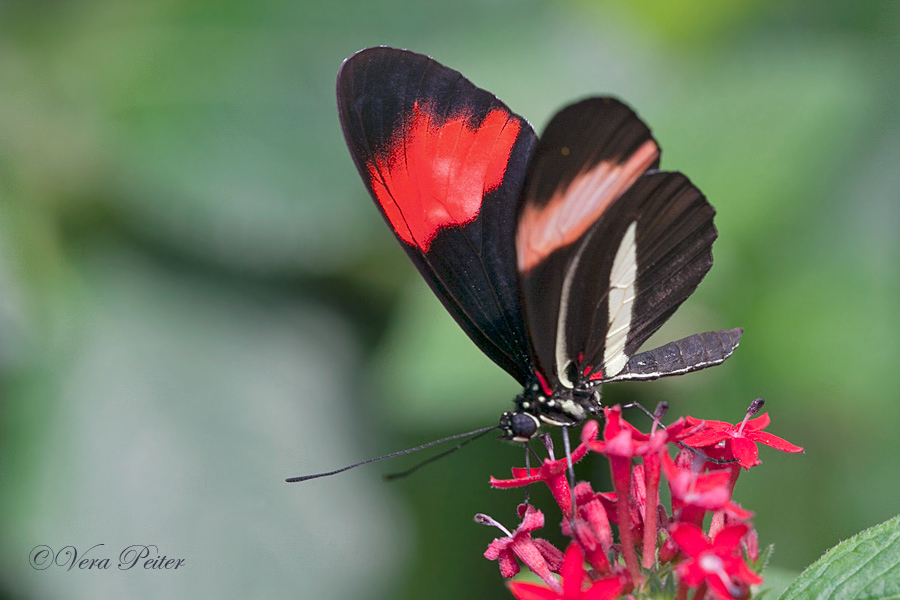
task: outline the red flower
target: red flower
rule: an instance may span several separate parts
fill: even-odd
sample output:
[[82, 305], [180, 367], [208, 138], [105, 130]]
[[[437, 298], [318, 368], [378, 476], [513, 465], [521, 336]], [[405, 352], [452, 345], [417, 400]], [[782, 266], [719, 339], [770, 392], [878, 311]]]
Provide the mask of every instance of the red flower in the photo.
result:
[[563, 535], [572, 537], [582, 548], [585, 552], [585, 559], [597, 571], [604, 574], [611, 572], [611, 565], [607, 556], [613, 544], [613, 538], [608, 515], [600, 499], [595, 495], [588, 482], [580, 482], [575, 489], [576, 503], [577, 509], [575, 518], [563, 521], [562, 526]]
[[739, 555], [739, 548], [742, 540], [750, 529], [744, 524], [729, 526], [720, 531], [710, 543], [700, 528], [690, 523], [680, 523], [672, 526], [671, 537], [688, 557], [676, 566], [676, 570], [682, 582], [694, 588], [705, 582], [716, 595], [725, 600], [745, 597], [748, 585], [761, 584], [764, 580], [750, 569]]
[[633, 581], [638, 585], [642, 576], [640, 571], [635, 548], [634, 534], [631, 528], [626, 525], [631, 517], [631, 507], [629, 501], [632, 462], [633, 458], [655, 450], [665, 445], [666, 439], [644, 434], [628, 423], [622, 418], [620, 406], [604, 407], [605, 424], [602, 441], [587, 439], [583, 430], [582, 435], [582, 444], [588, 446], [591, 450], [605, 455], [609, 459], [613, 484], [617, 496], [615, 521], [620, 525], [619, 533], [626, 567]]
[[[512, 593], [519, 600], [612, 600], [619, 595], [623, 587], [622, 582], [618, 576], [607, 577], [593, 582], [584, 570], [584, 556], [579, 544], [571, 543], [566, 551], [564, 561], [560, 572], [563, 580], [561, 590], [554, 590], [535, 584], [524, 582], [511, 582], [509, 586]], [[585, 587], [585, 582], [590, 582], [589, 586]]]
[[[642, 566], [647, 569], [652, 568], [656, 558], [656, 553], [659, 511], [661, 507], [659, 503], [659, 489], [661, 474], [661, 463], [663, 453], [668, 457], [666, 442], [675, 442], [699, 430], [702, 426], [696, 426], [686, 429], [687, 425], [685, 419], [678, 419], [675, 423], [664, 429], [658, 429], [651, 433], [651, 440], [661, 440], [658, 450], [647, 452], [643, 458], [643, 464], [635, 467], [634, 471], [637, 481], [642, 480], [638, 475], [639, 470], [643, 479], [642, 483], [643, 523], [643, 553]], [[658, 420], [654, 420], [654, 429], [658, 424]]]
[[[747, 600], [753, 588], [764, 581], [754, 570], [759, 560], [759, 541], [748, 519], [753, 516], [732, 501], [735, 483], [742, 470], [758, 464], [757, 444], [762, 443], [787, 452], [800, 452], [804, 449], [763, 431], [770, 422], [767, 414], [754, 418], [764, 402], [755, 400], [740, 424], [682, 418], [665, 428], [661, 422], [665, 407], [657, 408], [650, 433], [643, 433], [623, 419], [621, 407], [604, 407], [605, 423], [586, 422], [570, 461], [580, 461], [590, 451], [603, 454], [610, 463], [613, 492], [596, 493], [589, 482], [581, 482], [572, 490], [568, 459], [555, 459], [551, 444], [546, 440], [549, 458], [534, 469], [513, 468], [513, 480], [490, 479], [494, 488], [513, 488], [544, 481], [563, 511], [562, 532], [569, 540], [565, 554], [545, 540], [532, 538], [532, 531], [544, 525], [544, 516], [533, 507], [519, 506], [521, 525], [512, 533], [504, 529], [505, 537], [493, 541], [484, 556], [498, 561], [503, 576], [512, 577], [524, 564], [542, 579], [542, 583], [508, 582], [508, 586], [517, 600], [609, 600], [645, 592], [644, 578], [674, 578], [678, 600], [686, 600], [690, 595], [707, 600]], [[671, 496], [671, 516], [660, 502], [660, 489], [663, 478]], [[682, 448], [673, 461], [669, 449], [670, 444]], [[493, 522], [489, 517], [477, 515], [479, 522]], [[645, 570], [641, 570], [638, 553], [642, 551]], [[710, 512], [709, 528], [702, 527]]]
[[483, 556], [490, 560], [498, 560], [502, 576], [509, 578], [520, 572], [516, 557], [533, 572], [549, 585], [558, 587], [555, 577], [551, 573], [559, 570], [562, 562], [562, 553], [546, 540], [531, 538], [531, 532], [542, 527], [544, 523], [543, 513], [531, 506], [520, 505], [519, 512], [522, 522], [514, 533], [510, 533], [493, 519], [484, 515], [476, 515], [476, 522], [493, 525], [507, 532], [507, 536], [495, 539], [488, 547]]
[[[734, 425], [720, 421], [705, 421], [706, 427], [701, 431], [689, 436], [683, 440], [685, 444], [695, 447], [702, 447], [714, 445], [724, 442], [730, 446], [733, 455], [744, 469], [748, 469], [759, 464], [757, 443], [761, 443], [785, 452], [796, 453], [803, 452], [803, 448], [792, 444], [781, 438], [763, 431], [770, 423], [768, 412], [758, 417], [749, 420], [749, 415], [740, 423]], [[688, 416], [687, 420], [691, 425], [705, 422]]]
[[678, 514], [680, 520], [700, 524], [706, 511], [714, 511], [725, 510], [739, 518], [749, 518], [753, 515], [731, 502], [730, 474], [726, 471], [717, 471], [701, 474], [679, 467], [667, 454], [663, 456], [663, 469], [666, 475], [672, 498], [673, 515]]
[[[582, 444], [588, 445], [592, 451], [610, 456], [629, 458], [640, 455], [648, 451], [648, 443], [651, 439], [649, 435], [640, 431], [622, 418], [621, 407], [617, 405], [612, 407], [604, 407], [605, 424], [603, 434], [603, 441], [594, 440], [595, 435], [593, 430], [582, 429]], [[660, 442], [655, 442], [653, 448], [659, 447]], [[660, 441], [664, 444], [665, 440]]]
[[[545, 459], [540, 467], [531, 469], [519, 468], [512, 468], [513, 480], [502, 480], [491, 477], [490, 482], [494, 488], [511, 488], [524, 486], [539, 482], [543, 482], [547, 484], [554, 498], [565, 516], [570, 516], [572, 511], [571, 500], [571, 492], [566, 474], [568, 467], [568, 461], [565, 457], [557, 460]], [[595, 421], [590, 421], [583, 426], [582, 439], [589, 441], [597, 435], [598, 427]], [[581, 460], [588, 452], [587, 442], [583, 441], [572, 453], [571, 458], [573, 464]]]

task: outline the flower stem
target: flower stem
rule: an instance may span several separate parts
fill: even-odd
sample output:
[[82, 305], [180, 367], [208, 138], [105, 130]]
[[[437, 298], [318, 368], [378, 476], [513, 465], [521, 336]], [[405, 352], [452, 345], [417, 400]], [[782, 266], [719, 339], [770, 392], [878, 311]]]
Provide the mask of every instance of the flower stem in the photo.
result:
[[[725, 510], [719, 510], [714, 513], [711, 521], [708, 535], [711, 538], [715, 537], [724, 527], [724, 522]], [[732, 463], [730, 466], [730, 477], [727, 485], [729, 492], [729, 497], [733, 496], [733, 492], [736, 485], [736, 482], [741, 471], [741, 467], [739, 463]]]
[[659, 485], [661, 465], [658, 455], [654, 453], [644, 457], [645, 494], [644, 519], [643, 558], [642, 567], [649, 569], [654, 566], [656, 559], [657, 525], [659, 498]]
[[639, 586], [643, 580], [635, 549], [629, 500], [630, 496], [630, 474], [631, 460], [626, 458], [609, 456], [613, 482], [617, 497], [616, 506], [620, 540], [627, 569], [635, 586]]
[[703, 600], [706, 596], [707, 589], [707, 585], [704, 580], [697, 588], [693, 596], [693, 600]]

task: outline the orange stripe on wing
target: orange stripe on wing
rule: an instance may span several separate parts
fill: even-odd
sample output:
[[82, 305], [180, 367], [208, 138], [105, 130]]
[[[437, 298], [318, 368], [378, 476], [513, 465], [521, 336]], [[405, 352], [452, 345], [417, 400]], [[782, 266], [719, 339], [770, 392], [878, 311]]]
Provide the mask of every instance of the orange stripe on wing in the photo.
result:
[[630, 188], [633, 183], [652, 166], [659, 156], [659, 148], [653, 140], [647, 140], [624, 162], [601, 161], [588, 171], [580, 174], [564, 189], [558, 189], [546, 204], [539, 206], [531, 202], [527, 202], [520, 215], [516, 239], [518, 268], [520, 272], [525, 273], [544, 260], [556, 250], [575, 242], [590, 228], [611, 204]]

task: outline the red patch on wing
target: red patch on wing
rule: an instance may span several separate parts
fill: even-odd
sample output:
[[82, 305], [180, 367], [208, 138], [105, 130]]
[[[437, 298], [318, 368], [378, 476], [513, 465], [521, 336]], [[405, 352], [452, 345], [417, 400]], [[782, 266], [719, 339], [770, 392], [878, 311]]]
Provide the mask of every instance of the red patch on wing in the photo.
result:
[[591, 381], [593, 381], [602, 380], [604, 376], [602, 370], [601, 370], [592, 374], [587, 378]]
[[367, 165], [374, 193], [397, 235], [405, 242], [427, 253], [434, 238], [440, 230], [453, 226], [463, 226], [477, 219], [484, 195], [500, 186], [507, 168], [511, 151], [521, 129], [521, 124], [502, 109], [494, 109], [487, 114], [477, 129], [470, 128], [471, 114], [463, 112], [438, 124], [427, 107], [416, 102], [409, 118], [394, 132], [387, 149]]

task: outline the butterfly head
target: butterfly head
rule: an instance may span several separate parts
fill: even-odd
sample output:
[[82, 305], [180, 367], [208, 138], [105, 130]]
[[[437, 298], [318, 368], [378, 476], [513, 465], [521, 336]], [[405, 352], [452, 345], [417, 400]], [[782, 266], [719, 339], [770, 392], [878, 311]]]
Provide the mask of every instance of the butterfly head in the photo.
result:
[[501, 439], [519, 442], [526, 442], [534, 436], [542, 423], [558, 426], [571, 427], [580, 424], [588, 415], [597, 413], [601, 409], [599, 388], [577, 390], [561, 387], [547, 395], [542, 385], [536, 382], [527, 386], [515, 399], [516, 410], [504, 412], [501, 416], [499, 426], [502, 432]]
[[502, 433], [499, 437], [501, 439], [518, 442], [527, 442], [536, 434], [540, 424], [540, 420], [535, 416], [527, 412], [518, 412], [506, 411], [500, 416], [499, 428]]

